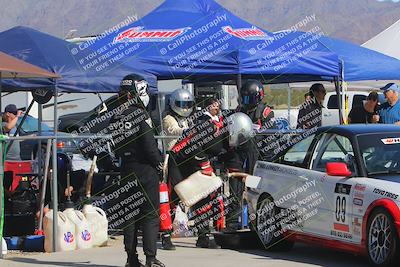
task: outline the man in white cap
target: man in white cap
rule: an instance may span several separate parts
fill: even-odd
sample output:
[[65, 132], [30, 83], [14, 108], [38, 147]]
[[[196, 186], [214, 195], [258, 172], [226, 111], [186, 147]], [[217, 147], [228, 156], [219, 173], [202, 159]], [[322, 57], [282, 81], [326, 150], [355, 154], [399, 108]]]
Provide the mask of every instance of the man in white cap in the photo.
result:
[[398, 101], [400, 89], [395, 83], [390, 83], [385, 86], [381, 88], [380, 89], [384, 91], [385, 98], [387, 99], [387, 102], [383, 103], [380, 107], [378, 111], [379, 119], [379, 123], [400, 125], [400, 101]]

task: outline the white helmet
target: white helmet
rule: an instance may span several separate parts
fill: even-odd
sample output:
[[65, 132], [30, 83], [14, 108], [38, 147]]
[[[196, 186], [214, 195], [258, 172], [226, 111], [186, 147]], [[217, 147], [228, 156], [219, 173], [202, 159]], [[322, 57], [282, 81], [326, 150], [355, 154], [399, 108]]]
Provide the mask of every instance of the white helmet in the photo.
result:
[[253, 124], [249, 116], [243, 113], [239, 112], [238, 112], [229, 116], [227, 119], [229, 135], [229, 146], [232, 147], [237, 147], [247, 142], [249, 139], [253, 137], [254, 133], [253, 128]]
[[169, 103], [172, 110], [179, 115], [183, 117], [187, 117], [192, 113], [195, 101], [194, 102], [194, 97], [188, 90], [182, 89], [177, 89], [171, 94]]

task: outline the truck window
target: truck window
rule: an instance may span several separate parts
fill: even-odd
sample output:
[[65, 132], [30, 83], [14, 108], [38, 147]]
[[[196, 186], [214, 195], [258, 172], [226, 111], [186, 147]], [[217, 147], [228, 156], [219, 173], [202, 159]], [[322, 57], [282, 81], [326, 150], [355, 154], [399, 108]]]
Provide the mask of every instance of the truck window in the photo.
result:
[[364, 100], [366, 100], [367, 96], [363, 95], [354, 95], [353, 98], [352, 108], [357, 107], [355, 106], [360, 106], [362, 105]]
[[337, 95], [331, 95], [329, 98], [327, 108], [330, 109], [336, 109], [340, 108], [338, 106], [338, 100]]

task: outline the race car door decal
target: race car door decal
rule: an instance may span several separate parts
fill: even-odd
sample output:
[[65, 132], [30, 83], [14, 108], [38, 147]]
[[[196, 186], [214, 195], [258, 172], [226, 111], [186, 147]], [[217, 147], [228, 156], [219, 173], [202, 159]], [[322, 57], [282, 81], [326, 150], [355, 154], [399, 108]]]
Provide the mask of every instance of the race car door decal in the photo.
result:
[[350, 231], [351, 213], [351, 209], [352, 205], [350, 199], [351, 185], [342, 183], [336, 183], [334, 194], [334, 205], [333, 224], [331, 232], [331, 236], [336, 237], [339, 239], [352, 240], [352, 234]]

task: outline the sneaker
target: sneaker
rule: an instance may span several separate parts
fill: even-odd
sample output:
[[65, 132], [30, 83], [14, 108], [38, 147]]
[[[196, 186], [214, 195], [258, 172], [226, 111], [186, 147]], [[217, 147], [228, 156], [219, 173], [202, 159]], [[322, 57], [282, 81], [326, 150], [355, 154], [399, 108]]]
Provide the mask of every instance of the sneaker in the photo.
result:
[[209, 234], [205, 234], [207, 235], [203, 235], [199, 236], [199, 237], [196, 243], [196, 247], [205, 248], [215, 249], [218, 248], [218, 245], [217, 245], [213, 236]]
[[171, 239], [171, 235], [169, 234], [165, 234], [163, 235], [162, 236], [162, 249], [165, 250], [176, 250], [176, 248], [174, 244], [172, 243]]
[[143, 267], [165, 267], [165, 265], [163, 263], [156, 259], [151, 259], [153, 260], [146, 260], [146, 265]]

